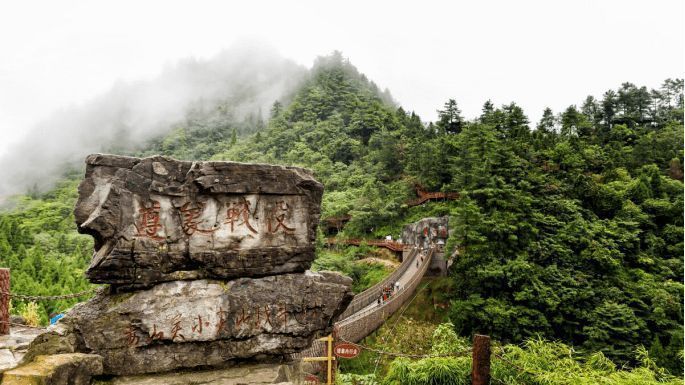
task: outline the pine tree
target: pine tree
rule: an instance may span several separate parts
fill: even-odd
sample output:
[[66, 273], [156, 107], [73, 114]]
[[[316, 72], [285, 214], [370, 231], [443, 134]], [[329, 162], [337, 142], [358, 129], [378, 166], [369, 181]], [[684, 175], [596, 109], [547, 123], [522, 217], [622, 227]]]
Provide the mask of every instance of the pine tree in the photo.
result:
[[273, 104], [270, 112], [270, 116], [272, 119], [277, 117], [281, 114], [283, 107], [280, 101], [276, 100]]
[[437, 110], [439, 119], [436, 125], [441, 133], [454, 134], [461, 132], [463, 122], [463, 118], [455, 100], [450, 98], [444, 105], [444, 110]]
[[541, 119], [537, 126], [537, 129], [545, 133], [550, 133], [555, 131], [556, 123], [556, 119], [552, 111], [549, 107], [546, 107], [543, 112], [543, 114]]

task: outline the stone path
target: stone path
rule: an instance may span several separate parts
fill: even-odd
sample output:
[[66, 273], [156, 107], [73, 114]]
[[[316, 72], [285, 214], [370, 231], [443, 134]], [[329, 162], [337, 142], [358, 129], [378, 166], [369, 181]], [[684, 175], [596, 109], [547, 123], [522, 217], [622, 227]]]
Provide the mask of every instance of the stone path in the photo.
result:
[[45, 328], [32, 328], [24, 326], [11, 326], [9, 335], [0, 336], [0, 372], [16, 367], [26, 352], [30, 343], [36, 336], [45, 331]]

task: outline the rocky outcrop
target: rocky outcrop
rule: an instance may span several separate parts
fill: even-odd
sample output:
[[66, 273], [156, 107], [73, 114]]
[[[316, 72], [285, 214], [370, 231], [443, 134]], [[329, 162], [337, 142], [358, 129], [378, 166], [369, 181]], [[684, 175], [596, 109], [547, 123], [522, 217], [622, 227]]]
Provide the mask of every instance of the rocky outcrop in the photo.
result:
[[426, 248], [432, 245], [444, 245], [449, 235], [448, 231], [449, 219], [448, 215], [443, 217], [434, 217], [424, 218], [418, 221], [405, 226], [402, 233], [402, 242], [406, 245], [413, 245]]
[[178, 372], [166, 374], [154, 374], [116, 377], [111, 379], [95, 380], [92, 385], [186, 385], [190, 384], [197, 385], [265, 385], [269, 384], [288, 385], [299, 384], [302, 374], [298, 369], [287, 365], [271, 364], [251, 364], [231, 368], [185, 372]]
[[351, 279], [332, 272], [307, 272], [314, 256], [314, 242], [319, 215], [322, 187], [306, 169], [225, 162], [182, 162], [162, 157], [143, 159], [92, 154], [87, 160], [86, 179], [80, 184], [75, 216], [79, 230], [95, 237], [95, 254], [86, 275], [94, 283], [111, 283], [88, 301], [77, 305], [45, 333], [33, 340], [23, 362], [28, 364], [40, 355], [92, 354], [102, 358], [102, 373], [106, 375], [135, 375], [191, 369], [222, 368], [229, 366], [287, 362], [291, 354], [309, 348], [314, 338], [330, 333], [334, 323], [352, 299]]
[[161, 372], [182, 368], [222, 365], [229, 361], [243, 360], [257, 357], [261, 360], [278, 361], [282, 356], [307, 348], [316, 335], [330, 333], [335, 319], [347, 306], [352, 297], [349, 288], [352, 280], [335, 273], [309, 273], [303, 274], [290, 274], [260, 278], [242, 278], [226, 282], [202, 280], [169, 282], [156, 285], [152, 289], [112, 295], [102, 292], [86, 303], [79, 304], [59, 323], [57, 328], [35, 340], [29, 351], [56, 353], [84, 351], [100, 355], [104, 358], [104, 373], [118, 375]]
[[74, 353], [75, 354], [39, 355], [32, 363], [4, 372], [2, 379], [2, 385], [90, 385], [92, 376], [102, 374], [102, 357], [90, 354], [86, 354]]
[[446, 276], [452, 261], [445, 258], [444, 254], [445, 248], [449, 234], [449, 216], [442, 217], [434, 217], [424, 218], [418, 221], [405, 226], [402, 233], [402, 240], [405, 245], [412, 245], [423, 249], [434, 248], [435, 252], [431, 260], [431, 264], [426, 274], [434, 276]]
[[133, 288], [148, 287], [154, 283], [185, 279], [252, 277], [305, 271], [312, 262], [323, 187], [309, 171], [301, 168], [227, 162], [200, 162], [178, 161], [165, 157], [136, 158], [96, 154], [86, 158], [86, 177], [79, 187], [79, 198], [74, 212], [78, 230], [95, 237], [95, 254], [86, 274], [92, 282], [113, 284]]
[[13, 316], [10, 320], [13, 324], [10, 330], [10, 334], [0, 336], [0, 372], [11, 369], [17, 366], [27, 352], [30, 342], [45, 330], [19, 325], [26, 322], [20, 317]]

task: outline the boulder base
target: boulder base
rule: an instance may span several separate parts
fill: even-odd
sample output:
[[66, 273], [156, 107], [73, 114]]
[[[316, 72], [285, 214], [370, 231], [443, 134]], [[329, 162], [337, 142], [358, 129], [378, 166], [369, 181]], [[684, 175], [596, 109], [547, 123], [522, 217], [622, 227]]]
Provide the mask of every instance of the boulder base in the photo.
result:
[[351, 279], [335, 273], [289, 274], [259, 278], [241, 278], [226, 282], [207, 280], [165, 282], [146, 290], [112, 295], [101, 292], [89, 301], [76, 306], [50, 331], [34, 340], [27, 355], [28, 360], [35, 354], [49, 354], [69, 352], [86, 352], [101, 355], [104, 359], [104, 373], [118, 375], [162, 372], [185, 368], [222, 365], [229, 361], [253, 360], [258, 361], [282, 361], [284, 356], [307, 348], [315, 337], [330, 333], [334, 323], [352, 298]]
[[294, 368], [286, 365], [270, 364], [255, 364], [251, 365], [243, 365], [231, 368], [186, 372], [179, 372], [164, 374], [156, 374], [116, 377], [111, 379], [94, 381], [92, 385], [185, 385], [189, 384], [202, 385], [265, 385], [269, 384], [292, 385], [299, 382], [300, 373]]
[[90, 385], [92, 376], [102, 374], [102, 357], [90, 354], [72, 353], [74, 354], [62, 354], [46, 356], [44, 355], [37, 356], [33, 362], [10, 370], [3, 373], [2, 381], [2, 385]]

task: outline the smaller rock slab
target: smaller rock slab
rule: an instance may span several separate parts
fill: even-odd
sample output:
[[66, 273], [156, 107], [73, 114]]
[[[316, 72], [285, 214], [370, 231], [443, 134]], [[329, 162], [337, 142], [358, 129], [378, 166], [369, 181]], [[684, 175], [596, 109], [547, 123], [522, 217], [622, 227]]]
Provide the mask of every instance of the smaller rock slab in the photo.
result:
[[[22, 359], [27, 351], [30, 343], [39, 335], [45, 332], [45, 329], [41, 328], [36, 328], [24, 326], [18, 326], [12, 325], [10, 328], [10, 334], [6, 335], [0, 336], [0, 372], [16, 367]], [[16, 320], [10, 320], [14, 323]]]
[[18, 361], [14, 356], [10, 349], [0, 349], [0, 372], [16, 367], [18, 363]]
[[73, 353], [71, 354], [45, 355], [38, 355], [34, 361], [3, 373], [2, 381], [1, 385], [90, 385], [92, 376], [101, 374], [103, 368], [101, 356], [91, 354]]
[[294, 372], [290, 366], [275, 364], [252, 364], [223, 369], [208, 370], [189, 372], [177, 372], [171, 373], [116, 377], [111, 379], [94, 381], [92, 385], [185, 385], [189, 384], [202, 385], [243, 385], [247, 384], [258, 385], [276, 384], [281, 385], [291, 385], [298, 382], [298, 378], [301, 374]]
[[280, 361], [287, 355], [300, 351], [310, 346], [313, 338], [330, 333], [334, 323], [352, 299], [351, 279], [336, 273], [326, 272], [316, 273], [308, 272], [304, 274], [288, 274], [258, 278], [241, 278], [229, 281], [200, 280], [165, 282], [146, 290], [112, 295], [101, 292], [87, 302], [77, 305], [49, 331], [34, 340], [25, 359], [31, 359], [33, 354], [80, 352], [96, 353], [104, 357], [104, 374], [121, 375], [164, 372], [178, 369], [222, 365], [229, 361], [257, 360], [262, 361]]

